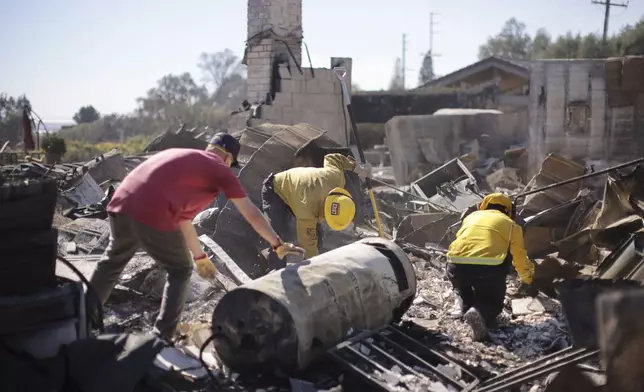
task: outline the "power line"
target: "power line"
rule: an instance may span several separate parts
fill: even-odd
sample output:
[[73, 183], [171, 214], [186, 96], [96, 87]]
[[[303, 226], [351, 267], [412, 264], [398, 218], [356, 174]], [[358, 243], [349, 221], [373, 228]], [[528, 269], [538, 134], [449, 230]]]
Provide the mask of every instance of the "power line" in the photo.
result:
[[627, 8], [629, 4], [629, 0], [624, 3], [614, 3], [609, 0], [603, 1], [591, 0], [593, 4], [605, 5], [604, 27], [603, 28], [603, 38], [602, 40], [604, 45], [606, 45], [607, 39], [608, 30], [608, 26], [610, 15], [610, 7], [620, 7]]

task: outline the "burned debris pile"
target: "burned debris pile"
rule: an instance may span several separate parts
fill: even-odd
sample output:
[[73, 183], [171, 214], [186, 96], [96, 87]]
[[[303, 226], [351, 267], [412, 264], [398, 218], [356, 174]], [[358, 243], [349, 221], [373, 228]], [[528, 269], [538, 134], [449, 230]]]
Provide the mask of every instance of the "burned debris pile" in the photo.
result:
[[[149, 336], [163, 292], [165, 272], [141, 249], [127, 266], [104, 309], [104, 328], [101, 334], [91, 310], [91, 288], [84, 294], [81, 282], [91, 274], [109, 242], [110, 230], [105, 207], [126, 173], [149, 156], [123, 157], [116, 150], [84, 164], [48, 166], [32, 162], [2, 167], [0, 225], [2, 253], [25, 261], [2, 275], [2, 290], [12, 287], [50, 293], [71, 286], [61, 297], [73, 304], [77, 319], [66, 339], [46, 337], [54, 343], [47, 355], [60, 357], [59, 346], [74, 352], [106, 340], [117, 351], [137, 350], [142, 359], [128, 385], [115, 383], [115, 390], [160, 391], [163, 384], [177, 390], [290, 390], [477, 391], [559, 391], [569, 382], [594, 388], [617, 385], [635, 373], [625, 362], [638, 363], [638, 354], [623, 347], [638, 340], [632, 329], [638, 322], [636, 307], [641, 301], [640, 285], [644, 278], [644, 189], [644, 170], [636, 164], [604, 174], [554, 153], [547, 156], [534, 176], [527, 178], [526, 150], [518, 147], [504, 151], [501, 157], [475, 161], [465, 156], [447, 161], [405, 186], [392, 186], [387, 168], [374, 169], [374, 191], [386, 238], [378, 238], [372, 206], [357, 177], [347, 173], [347, 188], [358, 204], [355, 224], [340, 233], [323, 228], [322, 254], [306, 261], [292, 259], [287, 268], [266, 275], [266, 261], [262, 251], [268, 248], [223, 195], [193, 220], [204, 250], [219, 270], [216, 281], [207, 281], [193, 271], [187, 302], [173, 348]], [[514, 200], [529, 258], [535, 263], [534, 285], [541, 292], [534, 297], [523, 294], [516, 276], [509, 276], [504, 308], [486, 342], [474, 341], [464, 321], [457, 294], [445, 274], [446, 253], [464, 217], [490, 192], [504, 192]], [[329, 139], [322, 130], [306, 124], [287, 126], [267, 124], [248, 127], [236, 135], [241, 144], [239, 177], [254, 204], [261, 205], [261, 183], [269, 174], [297, 166], [321, 166], [325, 153], [354, 154]], [[183, 132], [169, 132], [156, 139], [149, 149], [177, 147], [201, 148], [205, 142]], [[34, 295], [30, 292], [14, 292], [8, 303], [0, 297], [0, 313], [14, 305], [16, 295]], [[55, 218], [42, 227], [26, 226], [46, 216]], [[23, 331], [1, 331], [0, 341]], [[22, 241], [13, 239], [22, 223]], [[36, 240], [35, 232], [55, 234]], [[99, 338], [91, 340], [92, 328]]]

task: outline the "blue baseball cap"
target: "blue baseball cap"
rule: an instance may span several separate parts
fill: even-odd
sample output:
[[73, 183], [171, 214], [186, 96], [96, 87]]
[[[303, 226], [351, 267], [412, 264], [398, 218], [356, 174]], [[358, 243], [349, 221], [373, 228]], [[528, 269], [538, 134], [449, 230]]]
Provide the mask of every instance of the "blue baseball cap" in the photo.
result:
[[237, 158], [241, 148], [241, 146], [237, 139], [227, 133], [221, 132], [214, 135], [212, 139], [210, 140], [210, 144], [218, 146], [222, 148], [233, 156], [233, 160], [232, 167], [238, 167], [239, 165]]

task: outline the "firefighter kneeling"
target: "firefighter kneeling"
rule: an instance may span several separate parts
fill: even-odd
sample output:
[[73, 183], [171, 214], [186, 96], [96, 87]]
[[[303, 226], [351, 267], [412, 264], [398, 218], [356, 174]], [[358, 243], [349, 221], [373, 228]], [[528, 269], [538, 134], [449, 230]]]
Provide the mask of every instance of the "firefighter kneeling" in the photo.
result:
[[455, 241], [450, 244], [448, 254], [447, 275], [462, 301], [462, 311], [466, 322], [472, 329], [472, 338], [477, 341], [484, 340], [487, 336], [487, 329], [495, 325], [496, 319], [503, 309], [506, 290], [506, 278], [513, 264], [523, 285], [531, 286], [534, 272], [534, 265], [528, 258], [524, 244], [522, 227], [515, 223], [513, 205], [508, 197], [500, 193], [494, 193], [486, 196], [478, 206], [478, 210], [468, 215], [463, 221]]

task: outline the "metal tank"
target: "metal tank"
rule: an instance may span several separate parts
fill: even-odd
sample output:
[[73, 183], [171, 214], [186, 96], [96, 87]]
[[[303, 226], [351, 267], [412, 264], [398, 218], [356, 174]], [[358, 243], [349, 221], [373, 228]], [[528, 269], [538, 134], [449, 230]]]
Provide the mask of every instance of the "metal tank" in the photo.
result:
[[401, 317], [411, 304], [415, 296], [417, 281], [412, 263], [403, 250], [391, 241], [376, 237], [365, 239], [336, 249], [267, 275], [235, 289], [224, 295], [214, 310], [212, 321], [213, 343], [222, 361], [231, 368], [241, 370], [281, 370], [288, 373], [304, 369], [320, 354], [344, 340], [353, 331], [380, 328]]

